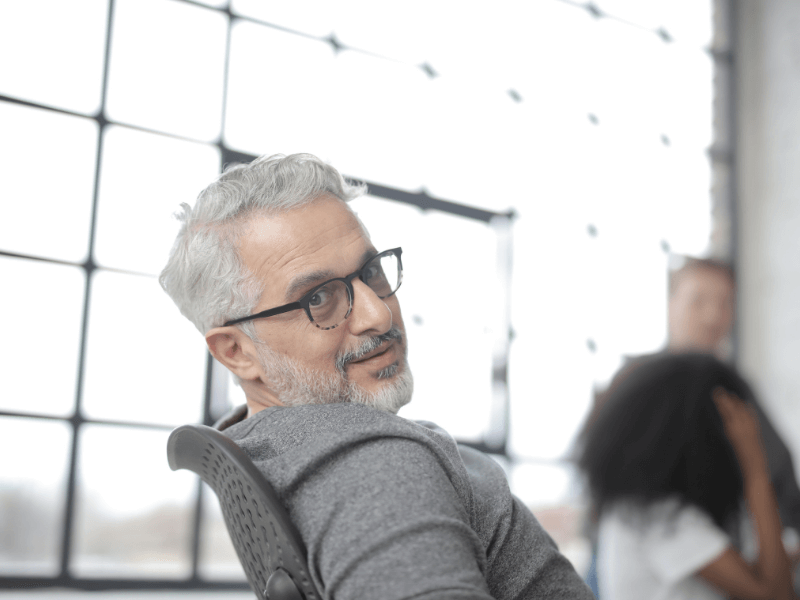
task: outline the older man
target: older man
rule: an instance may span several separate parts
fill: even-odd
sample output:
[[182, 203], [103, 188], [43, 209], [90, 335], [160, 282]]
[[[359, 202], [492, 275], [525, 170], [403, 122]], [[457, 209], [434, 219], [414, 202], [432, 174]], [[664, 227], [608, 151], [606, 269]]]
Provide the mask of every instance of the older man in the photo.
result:
[[311, 576], [327, 597], [339, 599], [481, 599], [592, 598], [589, 591], [529, 511], [510, 493], [502, 471], [491, 459], [471, 449], [460, 447], [436, 425], [407, 421], [394, 413], [411, 399], [413, 384], [407, 361], [405, 329], [396, 292], [402, 281], [402, 249], [378, 250], [346, 202], [364, 191], [345, 182], [336, 170], [310, 155], [261, 157], [251, 163], [230, 168], [200, 194], [194, 209], [184, 205], [184, 223], [160, 281], [182, 312], [204, 334], [211, 353], [235, 375], [245, 393], [248, 410], [224, 430], [246, 451], [280, 494], [307, 547]]

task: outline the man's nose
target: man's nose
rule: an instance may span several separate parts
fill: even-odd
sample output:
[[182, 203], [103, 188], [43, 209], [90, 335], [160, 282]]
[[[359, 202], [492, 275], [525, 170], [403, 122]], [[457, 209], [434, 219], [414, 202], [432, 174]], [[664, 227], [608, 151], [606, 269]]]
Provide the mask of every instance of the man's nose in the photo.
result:
[[388, 305], [368, 286], [356, 277], [352, 282], [354, 291], [354, 296], [352, 312], [349, 319], [349, 325], [351, 332], [355, 335], [379, 335], [387, 332], [392, 327], [392, 312]]

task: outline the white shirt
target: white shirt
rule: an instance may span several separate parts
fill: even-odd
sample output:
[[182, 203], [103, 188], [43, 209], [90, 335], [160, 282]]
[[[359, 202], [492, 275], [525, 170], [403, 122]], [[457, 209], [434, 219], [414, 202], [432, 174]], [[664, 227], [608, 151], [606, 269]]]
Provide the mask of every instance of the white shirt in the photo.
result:
[[653, 504], [645, 510], [621, 504], [606, 512], [601, 518], [599, 526], [598, 579], [601, 600], [720, 600], [727, 597], [693, 574], [722, 554], [732, 544], [728, 535], [714, 523], [710, 516], [694, 506], [680, 506], [677, 500], [669, 499]]

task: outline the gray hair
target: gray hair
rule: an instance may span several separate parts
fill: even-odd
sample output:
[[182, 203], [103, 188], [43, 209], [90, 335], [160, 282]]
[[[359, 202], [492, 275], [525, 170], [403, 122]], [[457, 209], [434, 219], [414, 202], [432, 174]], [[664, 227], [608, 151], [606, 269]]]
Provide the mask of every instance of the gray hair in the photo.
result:
[[[243, 264], [239, 255], [239, 241], [251, 216], [255, 213], [272, 215], [282, 213], [311, 202], [327, 193], [347, 202], [365, 193], [366, 185], [347, 183], [338, 171], [311, 154], [276, 155], [258, 157], [250, 163], [230, 166], [198, 196], [194, 208], [181, 203], [182, 211], [176, 215], [182, 224], [166, 265], [158, 281], [182, 312], [202, 334], [229, 320], [248, 315], [254, 310], [263, 291], [262, 286]], [[239, 326], [251, 338], [256, 340], [255, 329], [250, 321]]]

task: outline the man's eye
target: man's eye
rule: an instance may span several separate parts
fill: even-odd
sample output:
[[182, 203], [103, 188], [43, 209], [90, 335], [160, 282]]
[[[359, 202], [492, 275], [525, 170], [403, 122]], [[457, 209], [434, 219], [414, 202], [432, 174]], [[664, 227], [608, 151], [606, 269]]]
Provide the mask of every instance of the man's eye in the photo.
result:
[[309, 300], [309, 305], [312, 307], [318, 307], [323, 305], [331, 299], [332, 295], [330, 291], [327, 288], [323, 288], [316, 291]]
[[362, 273], [362, 278], [363, 276], [365, 282], [377, 276], [380, 270], [380, 266], [374, 264], [369, 266], [365, 267]]

